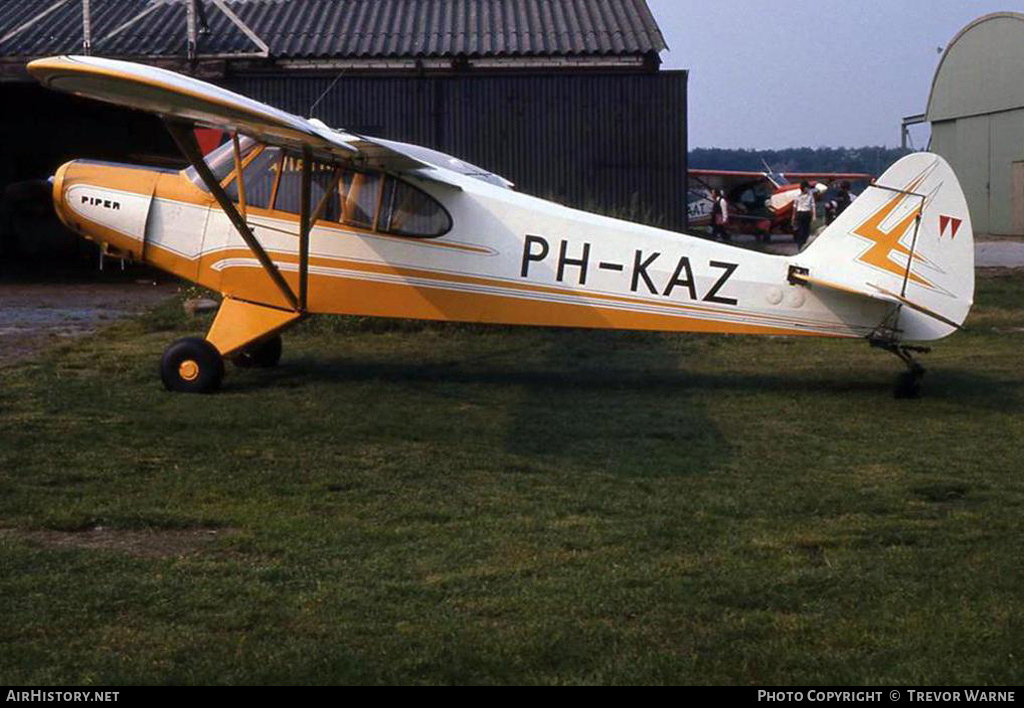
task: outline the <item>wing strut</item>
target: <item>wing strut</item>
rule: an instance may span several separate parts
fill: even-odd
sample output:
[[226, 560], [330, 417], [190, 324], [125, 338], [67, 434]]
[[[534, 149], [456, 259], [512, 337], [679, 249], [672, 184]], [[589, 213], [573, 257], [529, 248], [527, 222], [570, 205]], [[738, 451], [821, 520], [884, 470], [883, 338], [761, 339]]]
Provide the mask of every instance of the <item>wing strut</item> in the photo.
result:
[[307, 305], [308, 285], [309, 250], [309, 238], [312, 222], [310, 210], [311, 192], [311, 150], [307, 147], [303, 147], [303, 153], [301, 181], [300, 218], [299, 267], [299, 309], [305, 311]]
[[[295, 311], [302, 311], [304, 307], [276, 266], [254, 235], [245, 220], [239, 213], [234, 204], [221, 187], [207, 165], [193, 133], [192, 124], [178, 121], [166, 120], [165, 123], [174, 140], [195, 169], [239, 234], [256, 257], [265, 271]], [[304, 176], [303, 187], [304, 223], [308, 223], [309, 183]], [[308, 268], [308, 251], [307, 261], [300, 266], [300, 282], [304, 282]], [[306, 240], [308, 247], [308, 228], [305, 228]]]
[[234, 132], [232, 136], [234, 158], [236, 177], [235, 181], [237, 186], [239, 198], [239, 208], [243, 219], [247, 219], [247, 212], [245, 186], [245, 182], [243, 178], [243, 170], [242, 159], [240, 149], [240, 143], [237, 132]]

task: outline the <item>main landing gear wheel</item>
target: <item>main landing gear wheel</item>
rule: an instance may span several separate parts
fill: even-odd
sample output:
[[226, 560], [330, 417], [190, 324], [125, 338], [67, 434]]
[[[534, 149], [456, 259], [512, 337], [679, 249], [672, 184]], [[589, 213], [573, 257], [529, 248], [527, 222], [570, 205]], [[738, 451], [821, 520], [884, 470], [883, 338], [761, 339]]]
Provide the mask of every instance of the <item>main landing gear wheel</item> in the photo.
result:
[[232, 357], [232, 362], [240, 368], [272, 368], [278, 365], [282, 355], [283, 345], [279, 334], [251, 345], [243, 349]]
[[224, 376], [224, 363], [219, 351], [209, 342], [201, 338], [186, 338], [174, 342], [165, 352], [162, 358], [160, 368], [162, 381], [167, 390], [174, 392], [193, 393], [211, 393], [219, 389]]

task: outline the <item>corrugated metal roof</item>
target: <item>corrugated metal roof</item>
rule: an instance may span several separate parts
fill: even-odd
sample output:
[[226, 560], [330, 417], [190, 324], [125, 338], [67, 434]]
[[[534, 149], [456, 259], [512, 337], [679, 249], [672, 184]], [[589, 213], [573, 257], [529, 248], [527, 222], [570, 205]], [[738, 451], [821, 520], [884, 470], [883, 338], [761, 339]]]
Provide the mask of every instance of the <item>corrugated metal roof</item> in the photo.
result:
[[[270, 48], [271, 57], [294, 59], [330, 58], [367, 59], [478, 57], [634, 56], [660, 52], [667, 46], [645, 0], [227, 0], [227, 4]], [[107, 56], [180, 56], [186, 52], [186, 7], [182, 0], [90, 0], [92, 23], [92, 53]], [[4, 0], [0, 8], [0, 56], [28, 57], [82, 51], [82, 0], [64, 0], [62, 5], [20, 32], [13, 32], [60, 1], [56, 0]], [[198, 53], [209, 55], [255, 52], [257, 46], [209, 0], [202, 3], [210, 31], [199, 35]], [[148, 14], [121, 31], [109, 36], [118, 28], [149, 9]]]

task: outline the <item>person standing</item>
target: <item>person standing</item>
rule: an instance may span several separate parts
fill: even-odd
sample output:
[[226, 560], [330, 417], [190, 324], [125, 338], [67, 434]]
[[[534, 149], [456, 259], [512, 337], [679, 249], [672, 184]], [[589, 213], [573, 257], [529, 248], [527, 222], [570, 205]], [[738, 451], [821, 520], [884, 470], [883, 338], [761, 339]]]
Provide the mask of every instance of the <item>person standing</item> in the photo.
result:
[[852, 201], [850, 192], [851, 186], [849, 181], [843, 181], [840, 185], [838, 193], [835, 199], [836, 207], [836, 217], [842, 214], [850, 205]]
[[792, 221], [792, 225], [797, 246], [802, 250], [809, 237], [812, 223], [816, 217], [816, 203], [814, 191], [808, 181], [803, 181], [800, 186], [800, 193], [795, 200]]
[[713, 189], [711, 193], [712, 207], [711, 213], [712, 235], [713, 237], [724, 241], [729, 239], [726, 229], [729, 218], [729, 207], [728, 202], [721, 191], [717, 189]]

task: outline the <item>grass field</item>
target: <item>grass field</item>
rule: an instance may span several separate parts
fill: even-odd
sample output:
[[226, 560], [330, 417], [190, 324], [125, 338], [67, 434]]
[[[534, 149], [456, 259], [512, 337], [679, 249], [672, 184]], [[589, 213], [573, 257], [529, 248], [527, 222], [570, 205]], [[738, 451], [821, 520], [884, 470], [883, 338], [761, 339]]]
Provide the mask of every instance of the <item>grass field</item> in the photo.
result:
[[176, 302], [0, 374], [0, 684], [250, 683], [438, 683], [1021, 684], [1024, 670], [1024, 276], [984, 278], [969, 329], [936, 346], [921, 400], [894, 400], [891, 391], [900, 363], [860, 343], [389, 324], [340, 319], [312, 321], [287, 334], [283, 366], [274, 371], [232, 370], [221, 395], [195, 398], [163, 392], [155, 368], [167, 343], [204, 327], [183, 317]]

